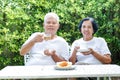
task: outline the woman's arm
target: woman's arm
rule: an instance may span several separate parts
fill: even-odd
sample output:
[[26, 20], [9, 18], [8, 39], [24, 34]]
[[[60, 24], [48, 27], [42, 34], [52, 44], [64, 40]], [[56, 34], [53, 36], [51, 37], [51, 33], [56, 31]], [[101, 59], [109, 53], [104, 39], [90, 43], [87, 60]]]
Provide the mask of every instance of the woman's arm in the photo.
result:
[[69, 61], [73, 63], [71, 64], [75, 64], [77, 59], [76, 56], [77, 50], [81, 47], [76, 46], [74, 49], [70, 58]]
[[104, 64], [110, 64], [112, 60], [111, 61], [111, 57], [110, 54], [105, 54], [103, 55], [99, 54], [96, 52], [92, 50], [91, 54]]

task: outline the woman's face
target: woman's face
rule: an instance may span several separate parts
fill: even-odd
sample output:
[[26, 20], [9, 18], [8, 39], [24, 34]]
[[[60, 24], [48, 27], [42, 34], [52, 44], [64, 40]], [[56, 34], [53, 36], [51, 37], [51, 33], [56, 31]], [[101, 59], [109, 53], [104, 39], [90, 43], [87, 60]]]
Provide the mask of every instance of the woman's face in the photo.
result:
[[50, 34], [55, 35], [57, 31], [59, 28], [59, 24], [55, 18], [51, 17], [47, 18], [44, 24], [45, 33], [49, 33]]
[[91, 21], [87, 20], [88, 21], [84, 21], [81, 28], [81, 32], [83, 36], [84, 39], [87, 40], [91, 40], [93, 36], [94, 30], [93, 32], [93, 27]]

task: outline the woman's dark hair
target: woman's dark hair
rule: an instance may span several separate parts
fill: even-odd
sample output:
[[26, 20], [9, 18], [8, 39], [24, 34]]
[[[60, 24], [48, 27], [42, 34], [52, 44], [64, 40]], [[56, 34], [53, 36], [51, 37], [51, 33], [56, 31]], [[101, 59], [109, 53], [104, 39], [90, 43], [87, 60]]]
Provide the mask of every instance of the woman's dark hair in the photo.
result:
[[87, 20], [91, 21], [93, 27], [94, 33], [95, 34], [98, 29], [98, 26], [94, 19], [90, 17], [88, 17], [83, 19], [82, 19], [79, 24], [78, 26], [79, 30], [80, 30], [84, 21], [89, 21]]

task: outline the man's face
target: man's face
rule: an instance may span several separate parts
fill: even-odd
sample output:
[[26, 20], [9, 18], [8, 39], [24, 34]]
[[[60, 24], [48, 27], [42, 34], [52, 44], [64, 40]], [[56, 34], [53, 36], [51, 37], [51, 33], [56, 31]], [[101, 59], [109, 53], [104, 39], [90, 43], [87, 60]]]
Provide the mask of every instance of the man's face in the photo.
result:
[[45, 21], [44, 24], [45, 33], [53, 34], [57, 34], [56, 33], [59, 28], [59, 24], [55, 18], [51, 17], [50, 17], [46, 19], [46, 23]]

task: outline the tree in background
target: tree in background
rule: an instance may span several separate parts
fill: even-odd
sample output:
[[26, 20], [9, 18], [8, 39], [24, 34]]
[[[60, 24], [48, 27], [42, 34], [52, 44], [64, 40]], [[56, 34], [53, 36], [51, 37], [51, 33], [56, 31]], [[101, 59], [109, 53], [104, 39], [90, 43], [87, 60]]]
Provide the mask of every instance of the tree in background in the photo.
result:
[[1, 36], [0, 43], [0, 69], [8, 65], [22, 65], [24, 64], [24, 60], [22, 56], [19, 55], [19, 50], [21, 46], [28, 37], [34, 32], [39, 31], [43, 31], [43, 18], [46, 13], [51, 11], [55, 12], [59, 15], [60, 19], [60, 28], [58, 34], [66, 39], [70, 45], [74, 40], [79, 38], [82, 37], [78, 30], [78, 25], [81, 19], [82, 19], [89, 16], [95, 18], [99, 26], [99, 31], [94, 35], [97, 36], [104, 37], [108, 43], [108, 45], [112, 54], [113, 62], [113, 63], [118, 64], [120, 65], [120, 39], [120, 14], [119, 16], [120, 10], [120, 5], [119, 7], [120, 1], [118, 0], [97, 0], [99, 1], [93, 0], [45, 0], [0, 0], [0, 38]]

